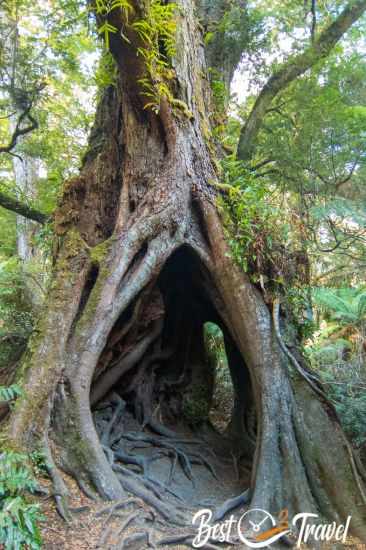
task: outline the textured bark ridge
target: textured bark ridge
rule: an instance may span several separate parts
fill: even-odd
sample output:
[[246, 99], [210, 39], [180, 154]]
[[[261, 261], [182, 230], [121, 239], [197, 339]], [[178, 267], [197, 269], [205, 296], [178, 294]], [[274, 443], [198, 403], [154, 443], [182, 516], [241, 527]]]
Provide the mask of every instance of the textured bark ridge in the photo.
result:
[[[251, 465], [251, 480], [237, 484], [237, 495], [250, 487], [250, 505], [276, 513], [287, 507], [291, 516], [298, 512], [313, 512], [341, 522], [351, 513], [353, 532], [366, 540], [366, 513], [363, 482], [358, 475], [338, 422], [329, 406], [300, 377], [278, 345], [270, 313], [259, 292], [231, 261], [211, 184], [216, 180], [209, 144], [210, 95], [207, 83], [204, 51], [191, 0], [183, 0], [178, 13], [178, 39], [172, 87], [180, 108], [162, 98], [159, 114], [144, 108], [139, 81], [143, 68], [141, 59], [136, 57], [136, 36], [129, 34], [130, 44], [113, 35], [111, 47], [119, 68], [118, 84], [104, 91], [80, 177], [67, 183], [56, 217], [58, 248], [53, 281], [46, 306], [24, 361], [25, 397], [19, 400], [9, 426], [9, 436], [18, 445], [33, 447], [42, 442], [46, 449], [51, 474], [57, 486], [59, 509], [67, 516], [66, 492], [58, 473], [59, 466], [73, 475], [88, 494], [96, 490], [105, 499], [119, 499], [130, 491], [157, 509], [165, 519], [180, 523], [179, 505], [170, 507], [161, 499], [162, 487], [151, 481], [146, 468], [159, 457], [147, 457], [138, 448], [149, 443], [160, 449], [160, 455], [178, 464], [188, 479], [194, 476], [191, 466], [196, 462], [216, 476], [206, 452], [193, 451], [194, 438], [218, 439], [206, 421], [213, 390], [213, 374], [204, 350], [203, 323], [211, 320], [222, 328], [235, 392], [232, 418], [221, 444], [223, 452], [239, 457], [239, 469], [243, 463]], [[181, 439], [187, 432], [192, 405], [199, 406], [199, 419], [187, 449]], [[257, 416], [256, 441], [248, 424], [254, 408]], [[134, 442], [134, 452], [127, 450], [122, 441]], [[222, 513], [220, 495], [216, 496], [219, 517]], [[139, 469], [137, 474], [125, 467], [132, 464]]]

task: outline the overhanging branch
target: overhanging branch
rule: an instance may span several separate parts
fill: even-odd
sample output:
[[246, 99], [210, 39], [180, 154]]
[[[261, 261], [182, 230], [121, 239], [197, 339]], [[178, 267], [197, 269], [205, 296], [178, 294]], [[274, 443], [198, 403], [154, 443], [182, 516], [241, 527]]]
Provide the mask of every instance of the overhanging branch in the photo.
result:
[[248, 118], [240, 133], [237, 155], [239, 160], [248, 161], [252, 158], [255, 148], [255, 141], [262, 124], [267, 111], [270, 107], [272, 101], [278, 93], [287, 87], [291, 82], [304, 73], [322, 59], [328, 56], [331, 50], [344, 34], [347, 32], [354, 22], [358, 20], [366, 10], [366, 0], [358, 0], [349, 3], [336, 20], [325, 29], [321, 33], [305, 51], [286, 62], [272, 75], [262, 89]]
[[37, 222], [41, 224], [45, 224], [48, 218], [48, 216], [40, 211], [32, 207], [27, 205], [16, 199], [0, 191], [0, 206], [6, 209], [14, 212], [24, 217], [32, 220]]
[[[8, 144], [0, 147], [0, 153], [11, 153], [13, 148], [16, 146], [19, 137], [23, 136], [29, 133], [38, 128], [38, 124], [34, 117], [30, 114], [31, 104], [20, 116], [16, 125], [15, 129], [13, 133]], [[29, 123], [27, 126], [22, 127], [22, 124], [25, 119], [28, 119]]]

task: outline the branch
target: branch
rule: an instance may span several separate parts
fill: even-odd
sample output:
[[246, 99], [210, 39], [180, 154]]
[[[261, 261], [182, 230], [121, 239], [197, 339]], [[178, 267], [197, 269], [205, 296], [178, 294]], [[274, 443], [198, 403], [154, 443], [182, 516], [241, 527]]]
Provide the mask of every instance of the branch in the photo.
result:
[[275, 159], [273, 158], [269, 158], [260, 162], [254, 166], [253, 165], [250, 169], [250, 171], [255, 171], [270, 163], [275, 162]]
[[47, 215], [32, 207], [27, 205], [16, 199], [11, 197], [4, 193], [0, 191], [0, 206], [8, 210], [15, 212], [20, 215], [24, 217], [32, 220], [37, 222], [41, 224], [45, 224], [48, 218]]
[[366, 10], [366, 0], [357, 0], [349, 3], [343, 11], [332, 24], [322, 31], [316, 40], [302, 53], [283, 63], [279, 70], [272, 75], [262, 89], [248, 118], [240, 133], [237, 155], [238, 160], [248, 161], [252, 158], [254, 151], [256, 138], [261, 127], [267, 110], [270, 108], [272, 101], [280, 91], [284, 90], [291, 82], [304, 73], [322, 59], [328, 56], [332, 49], [341, 38], [345, 32], [347, 32], [354, 22], [358, 20]]
[[[19, 137], [23, 136], [38, 128], [38, 123], [33, 117], [30, 113], [31, 105], [29, 105], [25, 111], [21, 114], [17, 122], [15, 129], [11, 138], [8, 144], [0, 147], [0, 153], [10, 153], [17, 143]], [[30, 123], [29, 125], [22, 128], [21, 125], [25, 119], [28, 119]]]

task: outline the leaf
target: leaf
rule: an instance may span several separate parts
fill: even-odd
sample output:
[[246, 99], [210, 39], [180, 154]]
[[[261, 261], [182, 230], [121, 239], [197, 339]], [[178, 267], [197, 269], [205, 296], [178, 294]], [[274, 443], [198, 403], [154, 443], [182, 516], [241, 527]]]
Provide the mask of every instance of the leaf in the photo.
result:
[[104, 38], [106, 49], [109, 50], [110, 46], [109, 33], [116, 33], [118, 29], [114, 26], [109, 23], [110, 22], [105, 21], [98, 29], [98, 33], [100, 34], [104, 34]]

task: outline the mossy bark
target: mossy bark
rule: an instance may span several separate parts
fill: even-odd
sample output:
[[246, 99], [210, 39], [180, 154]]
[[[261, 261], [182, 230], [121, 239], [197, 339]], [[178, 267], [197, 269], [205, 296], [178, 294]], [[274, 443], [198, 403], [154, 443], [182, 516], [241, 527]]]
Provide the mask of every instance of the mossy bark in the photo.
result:
[[[98, 440], [90, 408], [90, 391], [98, 382], [99, 374], [114, 363], [108, 359], [116, 333], [126, 329], [121, 343], [125, 356], [161, 320], [163, 331], [148, 353], [162, 353], [173, 347], [172, 369], [180, 367], [184, 376], [184, 358], [192, 349], [184, 327], [193, 317], [201, 323], [212, 321], [220, 325], [235, 351], [231, 367], [236, 373], [236, 433], [245, 437], [245, 428], [239, 417], [246, 409], [246, 402], [255, 403], [258, 422], [256, 448], [247, 453], [254, 461], [252, 477], [253, 498], [251, 505], [276, 513], [287, 506], [291, 513], [316, 511], [330, 518], [343, 519], [351, 513], [354, 532], [365, 539], [365, 512], [337, 420], [329, 414], [327, 406], [300, 381], [290, 378], [290, 365], [278, 346], [269, 311], [261, 295], [231, 259], [211, 183], [217, 180], [212, 155], [212, 143], [207, 144], [203, 133], [210, 120], [210, 91], [204, 76], [207, 70], [201, 36], [191, 0], [182, 0], [179, 11], [178, 54], [171, 64], [176, 76], [172, 85], [177, 98], [186, 104], [192, 116], [186, 117], [163, 97], [159, 114], [144, 109], [139, 93], [139, 71], [133, 34], [128, 45], [119, 35], [111, 37], [112, 49], [119, 67], [119, 77], [116, 87], [105, 90], [97, 115], [88, 153], [80, 177], [66, 183], [63, 197], [55, 218], [58, 243], [53, 282], [45, 309], [30, 344], [25, 361], [24, 395], [18, 402], [8, 428], [9, 439], [29, 448], [43, 438], [46, 430], [58, 450], [59, 464], [73, 474], [83, 486], [90, 485], [105, 498], [119, 498], [123, 492]], [[135, 366], [141, 387], [146, 366], [147, 356]], [[160, 376], [149, 380], [168, 384], [169, 367]], [[177, 288], [182, 273], [190, 273], [189, 283]], [[166, 390], [166, 409], [173, 409], [173, 401]], [[182, 252], [179, 262], [170, 262]]]

